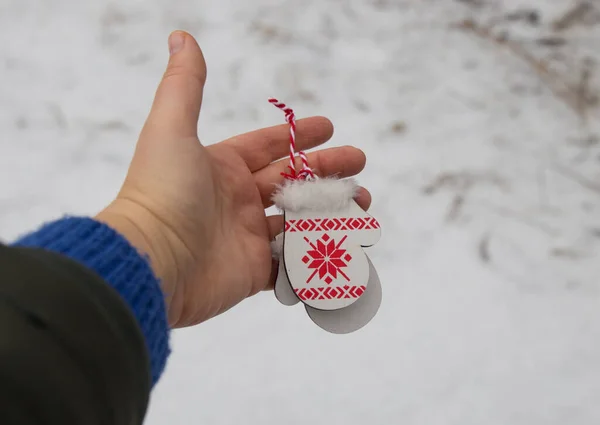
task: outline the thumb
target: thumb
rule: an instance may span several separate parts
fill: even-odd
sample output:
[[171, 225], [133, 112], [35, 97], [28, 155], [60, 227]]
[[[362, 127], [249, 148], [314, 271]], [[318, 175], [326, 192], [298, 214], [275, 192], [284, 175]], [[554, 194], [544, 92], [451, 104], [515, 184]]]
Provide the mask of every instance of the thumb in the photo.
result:
[[197, 125], [202, 102], [203, 91], [206, 78], [206, 64], [202, 52], [194, 38], [189, 34], [182, 31], [174, 31], [169, 38], [169, 48], [170, 56], [167, 69], [157, 90], [150, 114], [143, 130], [175, 137], [197, 137]]
[[345, 225], [348, 230], [352, 230], [353, 238], [363, 247], [369, 247], [374, 245], [381, 239], [381, 228], [379, 222], [372, 216], [365, 211], [359, 204], [355, 198], [350, 204], [349, 213], [349, 218], [346, 218]]

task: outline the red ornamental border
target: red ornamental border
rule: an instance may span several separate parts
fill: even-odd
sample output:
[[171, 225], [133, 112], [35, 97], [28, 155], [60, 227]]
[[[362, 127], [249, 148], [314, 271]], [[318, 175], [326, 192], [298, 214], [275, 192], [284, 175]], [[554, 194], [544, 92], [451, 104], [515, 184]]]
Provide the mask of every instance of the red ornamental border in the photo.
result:
[[332, 287], [325, 287], [307, 288], [295, 289], [296, 295], [302, 300], [315, 300], [338, 299], [342, 299], [359, 298], [364, 292], [367, 286], [354, 286], [344, 285], [346, 286]]
[[331, 218], [319, 219], [321, 218], [309, 219], [287, 220], [286, 219], [284, 231], [289, 232], [325, 231], [344, 230], [370, 230], [379, 229], [380, 225], [375, 218], [371, 217], [356, 218], [350, 217], [352, 218]]

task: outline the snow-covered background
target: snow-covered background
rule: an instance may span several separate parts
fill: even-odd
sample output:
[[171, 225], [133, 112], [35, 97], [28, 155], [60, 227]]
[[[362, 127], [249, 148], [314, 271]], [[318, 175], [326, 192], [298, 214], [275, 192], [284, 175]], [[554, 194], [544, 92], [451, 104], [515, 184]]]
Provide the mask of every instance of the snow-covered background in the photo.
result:
[[592, 425], [600, 423], [600, 123], [597, 92], [600, 81], [600, 2], [541, 0], [216, 0], [0, 0], [0, 233], [5, 241], [63, 213], [93, 214], [109, 202], [118, 190], [167, 58], [166, 35], [176, 28], [195, 34], [207, 58], [209, 74], [200, 126], [201, 138], [206, 145], [247, 130], [283, 122], [281, 114], [265, 101], [275, 95], [294, 106], [298, 116], [326, 115], [337, 125], [332, 145], [355, 144], [367, 152], [368, 164], [359, 181], [373, 193], [372, 214], [383, 223], [383, 240], [368, 251], [384, 284], [384, 303], [374, 322], [356, 334], [334, 337], [314, 326], [301, 308], [281, 307], [270, 293], [260, 294], [211, 322], [173, 334], [174, 353], [152, 399], [147, 425], [212, 424]]

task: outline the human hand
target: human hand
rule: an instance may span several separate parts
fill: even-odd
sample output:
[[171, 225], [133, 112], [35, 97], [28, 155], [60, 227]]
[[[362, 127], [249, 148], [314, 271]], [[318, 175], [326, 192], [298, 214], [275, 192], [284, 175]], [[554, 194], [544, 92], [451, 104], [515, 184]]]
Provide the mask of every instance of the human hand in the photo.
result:
[[[289, 141], [287, 124], [246, 133], [207, 147], [198, 140], [197, 127], [206, 75], [206, 66], [201, 50], [191, 35], [176, 31], [169, 39], [170, 57], [167, 69], [157, 91], [151, 111], [140, 135], [126, 179], [116, 199], [95, 217], [122, 233], [140, 252], [148, 255], [153, 269], [159, 278], [166, 296], [169, 324], [175, 328], [197, 324], [221, 313], [248, 297], [273, 286], [276, 270], [272, 260], [270, 242], [283, 228], [283, 216], [266, 216], [265, 209], [272, 205], [270, 198], [288, 164]], [[359, 173], [364, 167], [366, 159], [361, 150], [347, 146], [308, 153], [308, 158], [317, 175], [347, 177]], [[297, 148], [306, 150], [325, 143], [333, 134], [332, 122], [320, 116], [297, 121]], [[370, 194], [362, 188], [356, 200], [366, 210], [370, 203]]]

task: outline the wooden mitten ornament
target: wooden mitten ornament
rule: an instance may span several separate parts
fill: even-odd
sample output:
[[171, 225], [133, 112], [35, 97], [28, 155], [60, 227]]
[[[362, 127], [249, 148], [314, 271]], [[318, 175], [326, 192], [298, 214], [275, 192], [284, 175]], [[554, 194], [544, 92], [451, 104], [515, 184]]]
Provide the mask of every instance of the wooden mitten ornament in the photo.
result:
[[[376, 271], [369, 258], [368, 260], [370, 266], [369, 281], [364, 292], [355, 303], [348, 307], [336, 310], [319, 310], [309, 306], [305, 306], [308, 315], [318, 326], [332, 333], [341, 334], [353, 332], [365, 326], [376, 314], [380, 306], [382, 298], [382, 291], [380, 282]], [[283, 243], [283, 232], [276, 237], [272, 244], [273, 257], [279, 260], [279, 270], [275, 286], [275, 297], [283, 304], [289, 306], [297, 304], [300, 300], [295, 293], [288, 280], [282, 255]]]
[[354, 331], [366, 325], [376, 313], [381, 302], [381, 288], [376, 271], [362, 248], [376, 244], [380, 237], [380, 227], [377, 221], [360, 208], [354, 199], [359, 188], [353, 179], [317, 178], [313, 173], [303, 152], [298, 153], [304, 165], [299, 173], [295, 169], [295, 125], [293, 111], [274, 99], [269, 100], [286, 113], [286, 119], [290, 126], [290, 174], [284, 174], [286, 182], [278, 188], [273, 197], [274, 204], [284, 212], [285, 226], [283, 234], [278, 235], [274, 243], [274, 250], [279, 258], [279, 272], [275, 287], [275, 295], [282, 304], [290, 306], [302, 301], [312, 320], [322, 328], [334, 333], [346, 333]]

